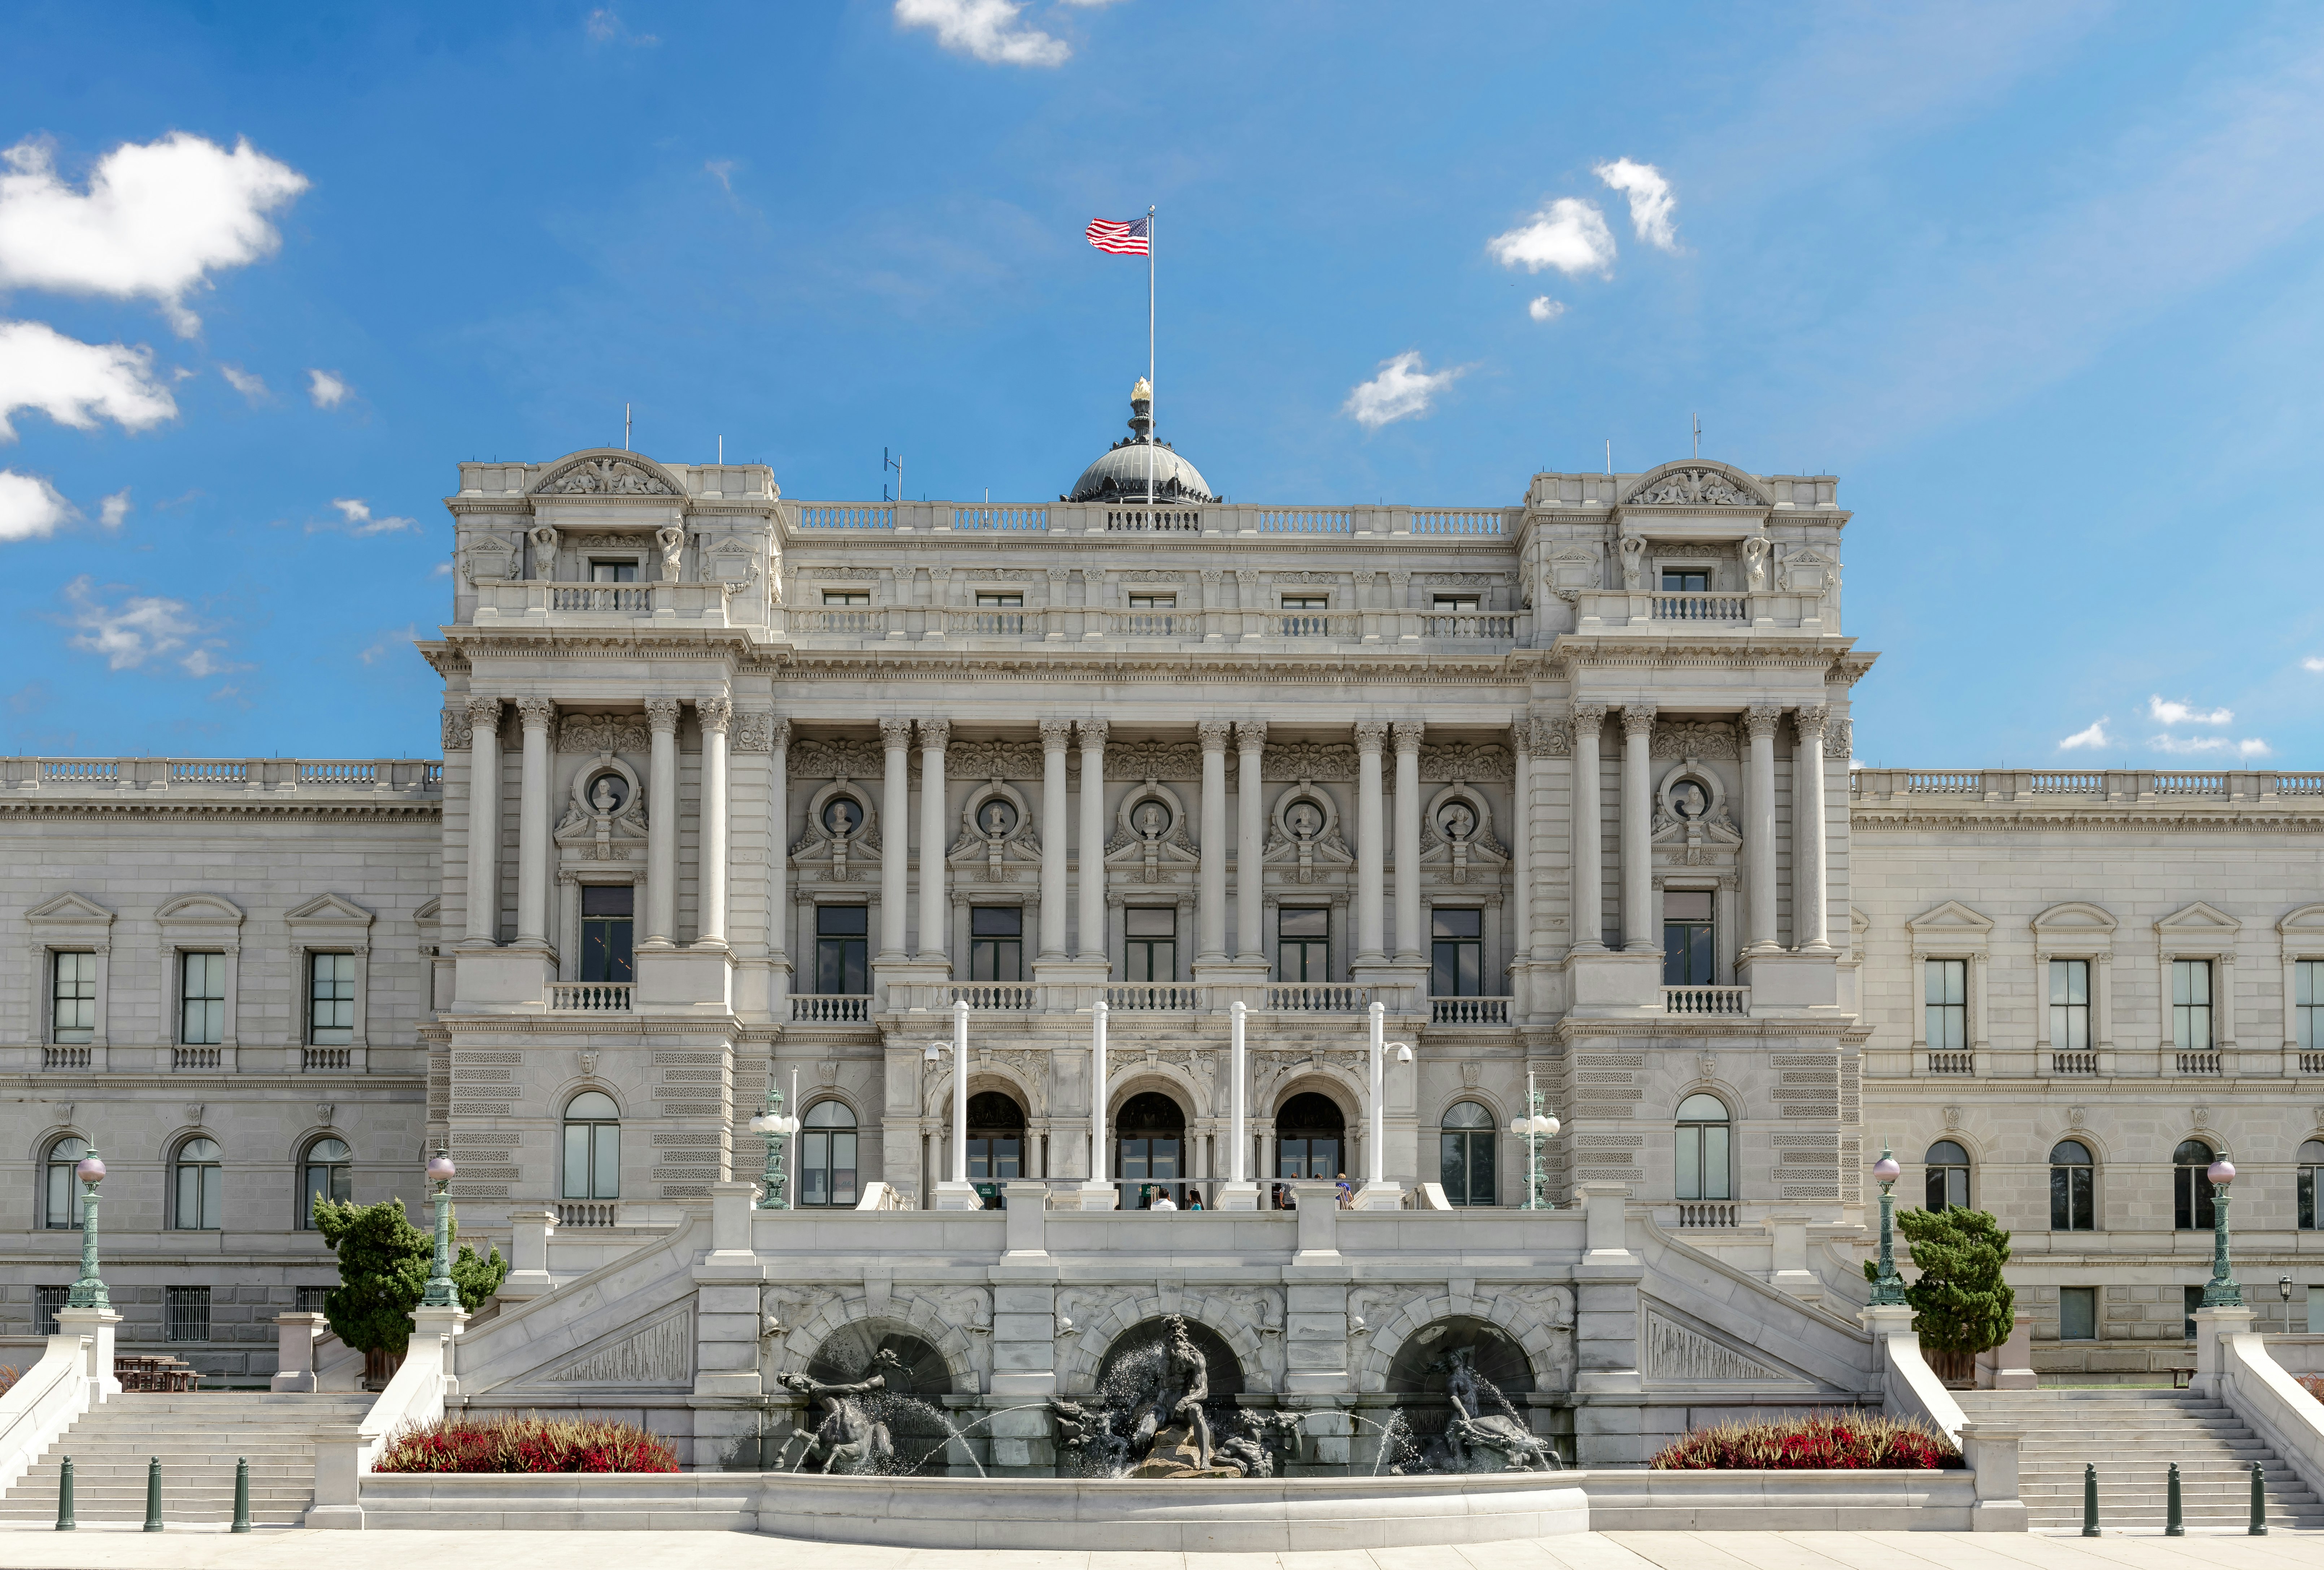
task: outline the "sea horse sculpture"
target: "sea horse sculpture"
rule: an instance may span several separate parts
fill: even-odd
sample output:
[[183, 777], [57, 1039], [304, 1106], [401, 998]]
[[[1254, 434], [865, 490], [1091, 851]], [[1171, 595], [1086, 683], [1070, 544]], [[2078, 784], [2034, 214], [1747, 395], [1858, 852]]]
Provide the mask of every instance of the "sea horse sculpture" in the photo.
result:
[[[1452, 1349], [1429, 1370], [1446, 1373], [1445, 1391], [1453, 1409], [1443, 1433], [1422, 1447], [1420, 1460], [1425, 1469], [1464, 1473], [1497, 1470], [1558, 1470], [1563, 1467], [1552, 1442], [1533, 1433], [1505, 1396], [1475, 1370], [1473, 1345]], [[1482, 1408], [1487, 1399], [1500, 1409], [1487, 1414]]]
[[780, 1374], [779, 1383], [820, 1406], [823, 1415], [793, 1471], [801, 1471], [818, 1459], [826, 1473], [844, 1474], [875, 1470], [895, 1454], [889, 1428], [867, 1413], [859, 1398], [889, 1390], [888, 1374], [904, 1375], [904, 1365], [893, 1353], [883, 1350], [875, 1354], [865, 1371], [867, 1377], [849, 1384], [827, 1385], [803, 1374]]

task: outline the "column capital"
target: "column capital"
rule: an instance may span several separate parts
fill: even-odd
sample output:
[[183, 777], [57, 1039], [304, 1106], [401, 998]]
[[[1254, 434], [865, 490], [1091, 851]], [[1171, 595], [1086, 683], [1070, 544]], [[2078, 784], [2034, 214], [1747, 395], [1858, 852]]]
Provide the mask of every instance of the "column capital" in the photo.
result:
[[733, 716], [732, 699], [724, 697], [697, 699], [696, 705], [698, 721], [706, 732], [724, 733], [729, 727]]
[[1425, 729], [1425, 722], [1418, 720], [1400, 720], [1392, 723], [1392, 732], [1395, 749], [1399, 755], [1418, 753]]
[[499, 697], [480, 697], [471, 696], [466, 701], [466, 711], [471, 727], [480, 727], [496, 733], [499, 726], [503, 702]]
[[923, 752], [943, 753], [948, 745], [950, 725], [949, 719], [922, 719], [918, 724], [920, 744]]
[[643, 702], [650, 729], [655, 732], [675, 732], [680, 717], [681, 701], [673, 697], [650, 697]]
[[1794, 724], [1803, 743], [1821, 737], [1828, 719], [1828, 708], [1821, 705], [1802, 706], [1794, 711]]
[[1779, 706], [1764, 705], [1751, 706], [1744, 712], [1743, 722], [1748, 737], [1754, 740], [1763, 737], [1772, 738], [1780, 722], [1783, 711]]
[[1045, 752], [1063, 752], [1069, 746], [1074, 724], [1070, 719], [1050, 718], [1038, 721], [1038, 728]]
[[515, 706], [526, 730], [545, 729], [554, 721], [558, 706], [553, 700], [540, 697], [524, 697], [517, 700]]
[[1102, 749], [1106, 743], [1109, 733], [1109, 723], [1104, 718], [1084, 718], [1076, 722], [1081, 744], [1084, 750]]
[[1389, 722], [1382, 720], [1364, 720], [1355, 722], [1352, 727], [1355, 743], [1360, 753], [1379, 753], [1383, 748], [1389, 730]]
[[1197, 723], [1197, 733], [1203, 751], [1206, 753], [1223, 753], [1231, 738], [1231, 724], [1225, 720], [1204, 720]]
[[1627, 736], [1649, 736], [1658, 711], [1655, 704], [1628, 704], [1622, 706], [1622, 724]]
[[1268, 734], [1268, 722], [1261, 720], [1237, 720], [1235, 724], [1236, 739], [1239, 750], [1245, 752], [1262, 751], [1265, 745]]
[[884, 718], [878, 721], [884, 749], [890, 752], [908, 750], [912, 738], [912, 722], [907, 718]]
[[791, 738], [791, 723], [788, 718], [775, 717], [770, 720], [767, 731], [770, 751], [787, 751]]
[[1577, 737], [1586, 732], [1593, 735], [1602, 725], [1609, 711], [1609, 706], [1602, 703], [1578, 703], [1572, 706], [1571, 711]]

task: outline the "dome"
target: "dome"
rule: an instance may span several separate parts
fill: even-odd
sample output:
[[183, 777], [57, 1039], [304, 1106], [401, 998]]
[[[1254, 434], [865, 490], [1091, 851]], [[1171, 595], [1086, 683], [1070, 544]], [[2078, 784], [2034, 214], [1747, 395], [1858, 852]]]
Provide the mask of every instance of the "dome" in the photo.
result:
[[1151, 443], [1151, 400], [1146, 381], [1141, 377], [1132, 390], [1132, 418], [1128, 423], [1134, 435], [1119, 442], [1087, 466], [1065, 500], [1075, 502], [1146, 499], [1148, 495], [1149, 466], [1153, 494], [1167, 502], [1216, 502], [1222, 499], [1209, 491], [1207, 482], [1192, 463], [1176, 453], [1168, 443]]

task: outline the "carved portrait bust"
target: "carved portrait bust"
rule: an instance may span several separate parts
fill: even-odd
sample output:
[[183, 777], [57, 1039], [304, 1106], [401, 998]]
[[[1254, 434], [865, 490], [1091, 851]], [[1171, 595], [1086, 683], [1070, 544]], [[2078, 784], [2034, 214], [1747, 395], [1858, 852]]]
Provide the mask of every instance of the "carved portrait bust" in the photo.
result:
[[1152, 840], [1160, 838], [1170, 827], [1171, 817], [1167, 808], [1160, 802], [1149, 799], [1139, 806], [1132, 815], [1132, 824], [1142, 837]]
[[617, 773], [606, 772], [596, 777], [590, 786], [587, 798], [592, 809], [600, 815], [609, 817], [618, 815], [628, 803], [628, 782]]
[[1006, 836], [1016, 826], [1016, 814], [1010, 803], [995, 798], [988, 801], [979, 809], [978, 823], [982, 833], [989, 838], [999, 839]]
[[1673, 814], [1684, 821], [1701, 818], [1707, 810], [1710, 802], [1707, 793], [1698, 781], [1683, 779], [1672, 787], [1670, 799]]
[[1457, 843], [1466, 841], [1474, 831], [1476, 820], [1474, 813], [1467, 804], [1456, 801], [1451, 804], [1440, 817], [1439, 826], [1446, 840]]
[[1289, 808], [1286, 816], [1286, 824], [1295, 837], [1303, 841], [1313, 839], [1320, 831], [1323, 822], [1322, 813], [1311, 803], [1302, 801]]
[[846, 838], [860, 828], [864, 819], [862, 807], [851, 798], [841, 796], [834, 799], [826, 805], [823, 814], [823, 825], [827, 833], [836, 838]]

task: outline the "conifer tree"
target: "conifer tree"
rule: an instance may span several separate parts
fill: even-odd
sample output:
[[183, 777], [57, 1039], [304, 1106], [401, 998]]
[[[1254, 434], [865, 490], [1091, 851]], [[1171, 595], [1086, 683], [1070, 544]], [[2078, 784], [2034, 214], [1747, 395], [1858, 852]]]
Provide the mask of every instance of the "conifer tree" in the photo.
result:
[[[365, 1353], [401, 1353], [414, 1330], [411, 1311], [420, 1303], [432, 1263], [433, 1239], [410, 1224], [401, 1199], [391, 1199], [368, 1206], [317, 1199], [315, 1224], [337, 1254], [341, 1284], [327, 1295], [323, 1310], [333, 1332], [346, 1344]], [[472, 1246], [462, 1245], [450, 1270], [463, 1307], [472, 1313], [500, 1286], [509, 1268], [494, 1245], [487, 1257], [479, 1257]]]

